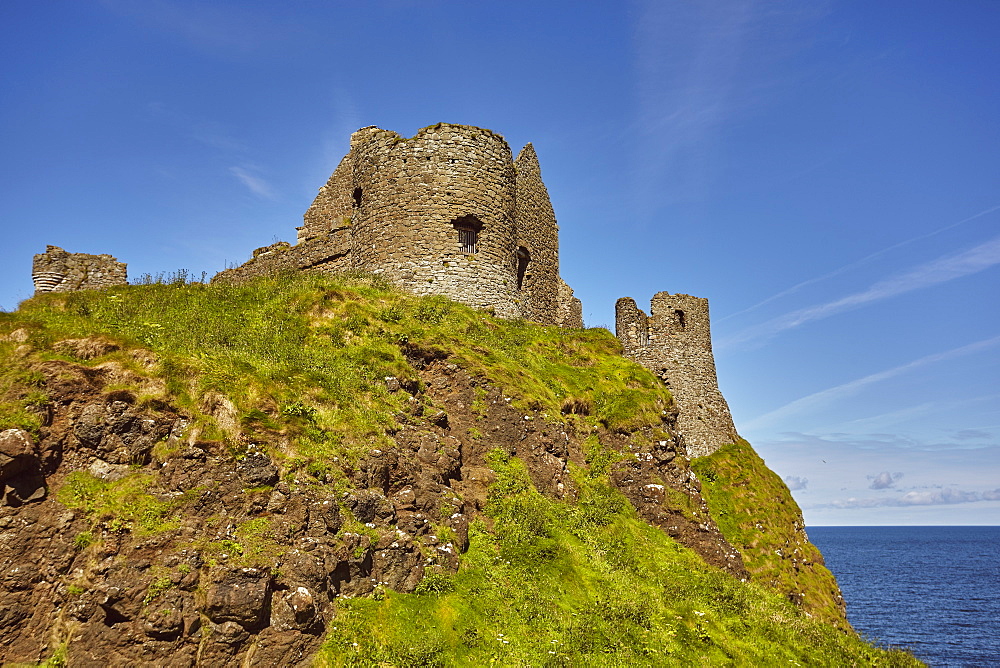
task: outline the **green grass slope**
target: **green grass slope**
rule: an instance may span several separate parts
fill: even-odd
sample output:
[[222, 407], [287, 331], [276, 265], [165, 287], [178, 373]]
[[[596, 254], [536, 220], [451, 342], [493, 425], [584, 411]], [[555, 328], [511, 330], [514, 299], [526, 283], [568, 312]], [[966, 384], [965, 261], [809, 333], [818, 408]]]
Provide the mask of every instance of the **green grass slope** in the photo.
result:
[[810, 543], [805, 532], [802, 514], [784, 482], [768, 467], [746, 441], [725, 446], [708, 457], [696, 459], [692, 465], [702, 482], [702, 493], [725, 538], [742, 553], [745, 565], [755, 581], [787, 595], [801, 606], [803, 610], [821, 620], [845, 628], [844, 606], [834, 577], [825, 566], [819, 550]]
[[[408, 296], [370, 277], [298, 275], [233, 286], [174, 283], [119, 287], [107, 291], [44, 295], [26, 301], [16, 313], [0, 313], [0, 428], [40, 429], [39, 407], [48, 401], [37, 367], [61, 361], [103, 369], [142, 404], [174, 406], [188, 415], [203, 437], [225, 441], [239, 458], [249, 442], [268, 442], [286, 477], [310, 476], [311, 484], [338, 488], [347, 479], [344, 469], [373, 447], [392, 446], [391, 434], [407, 416], [407, 393], [388, 391], [386, 379], [420, 385], [412, 359], [440, 354], [504, 391], [514, 404], [547, 420], [565, 422], [577, 434], [660, 428], [672, 398], [655, 376], [621, 356], [618, 342], [606, 329], [570, 330], [496, 318], [440, 298]], [[484, 515], [474, 523], [458, 573], [428, 575], [414, 595], [378, 590], [373, 598], [342, 600], [318, 661], [326, 665], [919, 665], [909, 654], [872, 647], [849, 630], [835, 628], [838, 617], [823, 598], [831, 580], [806, 581], [806, 613], [780, 593], [792, 564], [765, 556], [775, 544], [789, 545], [802, 521], [789, 494], [749, 448], [739, 444], [695, 463], [712, 513], [728, 539], [742, 551], [759, 582], [743, 583], [716, 569], [641, 519], [608, 480], [608, 466], [628, 453], [600, 452], [572, 472], [580, 493], [576, 500], [556, 501], [535, 491], [521, 461], [496, 451], [489, 461], [497, 476]], [[108, 490], [81, 474], [71, 474], [59, 497], [67, 506], [83, 508], [138, 534], [157, 531], [175, 507], [161, 508], [143, 492], [150, 481], [137, 475], [115, 486], [130, 503], [116, 503]], [[756, 521], [767, 527], [764, 541], [747, 528]], [[819, 563], [815, 553], [801, 557]]]
[[[271, 428], [275, 417], [300, 418], [295, 453], [306, 458], [357, 457], [357, 448], [384, 442], [404, 399], [386, 390], [384, 379], [394, 376], [404, 383], [418, 380], [404, 352], [444, 353], [467, 370], [509, 391], [516, 405], [560, 419], [564, 412], [585, 413], [589, 422], [611, 428], [633, 428], [659, 423], [660, 412], [672, 402], [669, 393], [649, 372], [618, 356], [619, 343], [606, 329], [573, 330], [502, 320], [439, 297], [414, 298], [370, 277], [308, 274], [270, 278], [236, 286], [172, 283], [121, 287], [102, 292], [47, 294], [28, 300], [15, 313], [0, 313], [0, 333], [19, 332], [0, 344], [0, 356], [34, 353], [34, 359], [81, 360], [62, 340], [103, 335], [118, 349], [91, 362], [116, 364], [134, 375], [161, 380], [158, 394], [145, 388], [146, 400], [167, 399], [195, 412], [206, 411], [206, 395], [222, 393], [238, 407], [238, 429]], [[45, 403], [44, 395], [30, 392], [40, 376], [12, 359], [0, 375], [0, 428], [38, 426], [26, 405]], [[152, 351], [150, 360], [135, 351]]]
[[319, 663], [328, 666], [646, 666], [737, 665], [760, 666], [920, 666], [909, 653], [876, 649], [856, 636], [812, 618], [769, 588], [739, 581], [703, 563], [699, 557], [638, 518], [623, 496], [611, 488], [601, 470], [578, 471], [582, 495], [577, 505], [549, 500], [534, 490], [521, 463], [496, 452], [492, 462], [498, 476], [487, 512], [494, 529], [480, 522], [471, 533], [471, 546], [457, 575], [430, 577], [414, 595], [385, 592], [377, 598], [345, 601], [325, 643]]

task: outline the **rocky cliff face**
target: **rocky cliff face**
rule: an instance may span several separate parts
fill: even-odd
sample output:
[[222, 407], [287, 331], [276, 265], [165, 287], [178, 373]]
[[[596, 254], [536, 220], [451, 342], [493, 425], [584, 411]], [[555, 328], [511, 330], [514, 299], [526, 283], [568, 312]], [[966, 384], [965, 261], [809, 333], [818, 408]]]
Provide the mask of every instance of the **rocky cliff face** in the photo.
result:
[[912, 659], [874, 649], [849, 632], [835, 583], [801, 529], [801, 517], [787, 490], [744, 443], [690, 463], [676, 433], [676, 410], [670, 393], [653, 374], [623, 357], [619, 342], [606, 330], [570, 330], [499, 319], [438, 297], [413, 297], [372, 278], [304, 274], [235, 285], [163, 284], [36, 296], [14, 313], [0, 313], [0, 663], [88, 666], [494, 665], [530, 665], [542, 658], [561, 665], [645, 664], [794, 663], [808, 665], [913, 665]]
[[[406, 381], [386, 378], [387, 391], [404, 395], [410, 408], [391, 435], [394, 447], [371, 449], [339, 471], [295, 469], [285, 456], [289, 445], [281, 414], [273, 410], [268, 428], [248, 436], [232, 402], [220, 393], [200, 397], [201, 415], [142, 395], [155, 381], [106, 358], [118, 345], [101, 338], [63, 340], [55, 345], [64, 359], [51, 359], [17, 340], [26, 338], [22, 329], [7, 336], [13, 360], [23, 365], [46, 400], [30, 406], [41, 424], [35, 433], [15, 428], [0, 432], [0, 546], [0, 662], [36, 662], [59, 653], [76, 665], [309, 665], [341, 598], [368, 595], [377, 587], [412, 592], [426, 573], [454, 573], [468, 544], [469, 521], [481, 516], [493, 476], [485, 457], [495, 448], [522, 459], [536, 488], [550, 497], [572, 500], [577, 492], [568, 467], [585, 465], [585, 439], [596, 436], [614, 449], [634, 455], [614, 465], [611, 478], [644, 518], [736, 577], [747, 577], [740, 556], [720, 534], [699, 492], [699, 483], [666, 431], [586, 429], [515, 408], [501, 390], [455, 364], [444, 349], [402, 346], [417, 378]], [[157, 363], [149, 352], [133, 351], [139, 369]], [[29, 391], [14, 384], [7, 394]], [[232, 440], [218, 425], [240, 435]]]

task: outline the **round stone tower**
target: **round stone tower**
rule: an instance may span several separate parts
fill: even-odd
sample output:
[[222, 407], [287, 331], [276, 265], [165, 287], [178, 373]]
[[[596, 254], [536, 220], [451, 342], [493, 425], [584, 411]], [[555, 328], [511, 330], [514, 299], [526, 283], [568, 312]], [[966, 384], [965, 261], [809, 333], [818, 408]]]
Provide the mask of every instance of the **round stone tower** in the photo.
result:
[[212, 281], [233, 283], [276, 272], [302, 270], [335, 273], [354, 270], [377, 274], [415, 294], [440, 294], [477, 308], [490, 309], [504, 318], [523, 318], [544, 324], [582, 328], [582, 306], [559, 275], [558, 227], [534, 149], [529, 143], [515, 161], [504, 137], [482, 128], [441, 123], [420, 130], [411, 139], [371, 125], [351, 134], [351, 147], [303, 216], [295, 247], [280, 243], [257, 250], [246, 264], [220, 272]]
[[404, 138], [394, 132], [367, 127], [352, 135], [350, 232], [352, 240], [351, 263], [355, 268], [379, 274], [417, 294], [442, 294], [475, 307], [490, 308], [503, 317], [523, 316], [519, 299], [517, 241], [515, 217], [516, 179], [511, 150], [504, 139], [488, 130], [462, 125], [441, 124], [422, 129], [413, 138]]

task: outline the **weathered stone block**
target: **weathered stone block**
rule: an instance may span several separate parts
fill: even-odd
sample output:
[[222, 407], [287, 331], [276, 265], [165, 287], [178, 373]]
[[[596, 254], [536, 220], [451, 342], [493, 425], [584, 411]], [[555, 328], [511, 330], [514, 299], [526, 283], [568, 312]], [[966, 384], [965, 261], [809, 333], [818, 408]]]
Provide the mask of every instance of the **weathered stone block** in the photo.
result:
[[734, 442], [738, 437], [727, 403], [719, 390], [711, 342], [708, 300], [688, 295], [659, 292], [652, 298], [650, 316], [646, 315], [631, 298], [620, 298], [616, 304], [616, 330], [626, 355], [659, 376], [671, 390], [678, 407], [677, 427], [690, 457], [707, 456], [725, 444]]

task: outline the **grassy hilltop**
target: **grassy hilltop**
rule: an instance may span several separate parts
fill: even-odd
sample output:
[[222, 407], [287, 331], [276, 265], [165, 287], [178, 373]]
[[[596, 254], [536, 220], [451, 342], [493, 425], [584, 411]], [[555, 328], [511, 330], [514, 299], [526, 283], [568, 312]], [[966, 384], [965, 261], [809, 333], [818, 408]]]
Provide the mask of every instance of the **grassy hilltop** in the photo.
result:
[[[2, 527], [22, 516], [53, 531], [27, 531], [7, 562], [41, 552], [34, 581], [0, 584], [0, 605], [15, 611], [4, 623], [20, 637], [0, 643], [0, 663], [46, 660], [50, 666], [115, 658], [139, 663], [170, 654], [177, 665], [237, 665], [242, 661], [343, 666], [921, 665], [907, 653], [871, 646], [848, 627], [834, 581], [802, 530], [801, 514], [781, 480], [742, 442], [690, 463], [673, 445], [671, 396], [655, 376], [621, 356], [618, 341], [604, 329], [570, 330], [502, 320], [439, 297], [413, 297], [369, 277], [306, 274], [226, 287], [176, 281], [89, 292], [41, 295], [0, 316], [0, 429], [30, 435], [36, 451], [22, 456], [45, 479], [46, 497], [0, 508]], [[730, 545], [739, 551], [742, 565], [721, 556]]]

